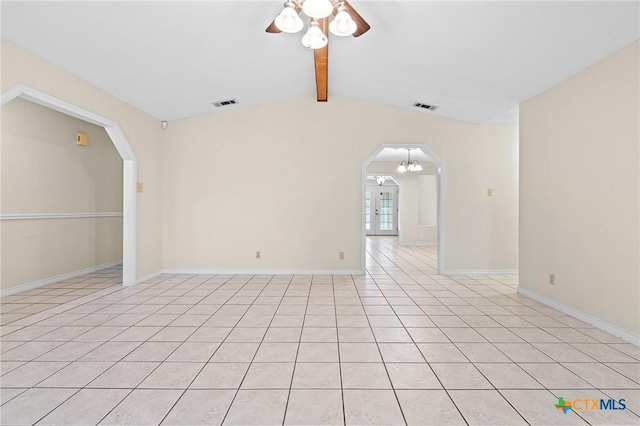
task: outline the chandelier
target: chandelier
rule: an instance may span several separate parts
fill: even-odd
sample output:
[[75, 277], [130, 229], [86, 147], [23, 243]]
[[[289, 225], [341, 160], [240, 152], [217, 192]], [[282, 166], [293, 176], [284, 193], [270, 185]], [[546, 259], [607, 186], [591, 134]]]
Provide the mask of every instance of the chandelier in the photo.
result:
[[319, 49], [327, 45], [328, 41], [327, 35], [324, 34], [319, 24], [320, 19], [326, 18], [335, 13], [335, 15], [329, 26], [329, 31], [334, 35], [343, 37], [353, 35], [357, 29], [357, 25], [345, 6], [344, 2], [333, 2], [329, 0], [289, 0], [284, 4], [284, 8], [274, 21], [275, 26], [281, 31], [287, 33], [296, 33], [302, 30], [305, 25], [299, 15], [300, 10], [309, 17], [309, 26], [307, 31], [302, 38], [302, 44], [306, 47], [312, 49]]
[[402, 160], [397, 170], [397, 171], [401, 173], [408, 172], [406, 171], [411, 172], [422, 171], [423, 169], [419, 162], [417, 160], [413, 160], [412, 162], [410, 154], [411, 149], [408, 149], [408, 160], [406, 161]]
[[377, 177], [376, 178], [376, 183], [380, 186], [382, 186], [385, 182], [386, 181], [386, 177], [384, 176], [379, 176]]

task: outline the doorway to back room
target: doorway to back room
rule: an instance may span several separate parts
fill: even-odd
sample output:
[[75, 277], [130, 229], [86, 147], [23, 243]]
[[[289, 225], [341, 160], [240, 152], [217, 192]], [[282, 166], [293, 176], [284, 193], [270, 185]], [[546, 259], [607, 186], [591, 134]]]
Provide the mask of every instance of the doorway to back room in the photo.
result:
[[[120, 199], [120, 208], [115, 207], [114, 211], [103, 211], [105, 206], [96, 204], [95, 208], [81, 211], [71, 210], [61, 212], [62, 205], [57, 200], [67, 200], [77, 195], [76, 191], [67, 191], [60, 197], [48, 197], [55, 202], [50, 207], [55, 207], [53, 214], [48, 209], [45, 213], [29, 214], [16, 213], [8, 214], [0, 213], [1, 221], [48, 220], [90, 219], [120, 221], [120, 231], [107, 230], [101, 225], [96, 227], [95, 235], [106, 235], [111, 239], [115, 238], [121, 240], [120, 247], [108, 252], [120, 258], [122, 266], [117, 274], [122, 276], [122, 285], [129, 286], [136, 283], [136, 258], [137, 254], [136, 221], [137, 212], [136, 199], [137, 159], [124, 134], [117, 123], [77, 106], [25, 85], [18, 85], [3, 93], [0, 103], [3, 107], [3, 114], [5, 105], [18, 98], [28, 101], [69, 118], [80, 119], [79, 124], [67, 132], [75, 143], [86, 146], [87, 141], [94, 138], [80, 137], [82, 125], [94, 125], [98, 127], [98, 133], [105, 132], [109, 142], [101, 145], [114, 147], [121, 160], [113, 160], [120, 163], [121, 180], [119, 185]], [[94, 265], [81, 269], [77, 269], [47, 278], [37, 279], [17, 276], [10, 288], [5, 288], [6, 281], [1, 278], [0, 293], [6, 295], [36, 287], [104, 267], [110, 267], [110, 263], [120, 263], [117, 259], [113, 262], [102, 263], [109, 255], [99, 246], [92, 257]], [[91, 188], [91, 179], [81, 178], [73, 182]], [[60, 176], [69, 174], [67, 168], [61, 168], [50, 172]], [[73, 262], [80, 258], [87, 259], [84, 253], [77, 257], [69, 256]], [[78, 236], [72, 231], [68, 231], [65, 237]], [[93, 166], [88, 166], [87, 170], [98, 172]], [[92, 200], [92, 196], [84, 196], [79, 199]], [[40, 271], [44, 275], [51, 275], [52, 271], [46, 272]], [[36, 177], [43, 173], [39, 171], [32, 174]], [[62, 183], [62, 190], [67, 187]], [[7, 206], [3, 202], [3, 209]]]
[[3, 233], [2, 244], [2, 269], [0, 291], [6, 294], [105, 269], [121, 274], [121, 266], [123, 255], [123, 162], [104, 128], [18, 97], [2, 106], [2, 208], [0, 219]]
[[444, 165], [426, 146], [417, 144], [384, 145], [377, 149], [363, 165], [363, 228], [362, 232], [363, 250], [363, 264], [366, 264], [367, 251], [375, 239], [393, 236], [397, 237], [396, 244], [400, 246], [424, 246], [437, 253], [437, 269], [442, 272], [443, 258], [444, 228], [443, 205]]

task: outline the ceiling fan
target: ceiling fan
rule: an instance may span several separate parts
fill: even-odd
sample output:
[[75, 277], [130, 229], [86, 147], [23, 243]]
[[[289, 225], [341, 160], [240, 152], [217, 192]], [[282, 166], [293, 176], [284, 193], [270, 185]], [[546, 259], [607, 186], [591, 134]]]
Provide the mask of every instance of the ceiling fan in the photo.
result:
[[[303, 29], [304, 24], [299, 15], [301, 11], [309, 17], [309, 27], [302, 39], [302, 44], [306, 47], [314, 50], [317, 97], [317, 102], [326, 102], [328, 95], [328, 31], [337, 36], [348, 36], [359, 37], [370, 29], [369, 25], [347, 0], [287, 0], [284, 5], [284, 9], [266, 29], [266, 33], [296, 33]], [[333, 15], [332, 23], [328, 22]]]

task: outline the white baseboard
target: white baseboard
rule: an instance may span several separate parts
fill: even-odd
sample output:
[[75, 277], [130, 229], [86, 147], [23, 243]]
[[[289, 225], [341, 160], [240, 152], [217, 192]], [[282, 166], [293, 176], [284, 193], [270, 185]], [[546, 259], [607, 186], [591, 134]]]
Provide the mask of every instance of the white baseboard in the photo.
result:
[[49, 278], [43, 279], [6, 289], [0, 290], [0, 298], [43, 286], [79, 276], [95, 272], [112, 267], [121, 265], [123, 261], [120, 260], [111, 262], [75, 271]]
[[123, 217], [123, 212], [95, 212], [93, 213], [55, 213], [33, 214], [0, 214], [0, 221], [15, 220], [32, 220], [55, 219], [66, 219], [89, 218], [118, 217]]
[[573, 317], [611, 334], [633, 344], [640, 346], [640, 336], [629, 332], [615, 325], [556, 301], [541, 295], [531, 290], [519, 286], [517, 290], [518, 293], [537, 301]]
[[401, 242], [400, 245], [403, 246], [437, 246], [437, 243], [433, 242], [432, 243], [424, 242]]
[[164, 273], [166, 273], [162, 269], [142, 277], [138, 277], [136, 280], [136, 284], [139, 284], [152, 279]]
[[517, 269], [489, 269], [485, 270], [446, 270], [440, 275], [517, 275], [520, 271]]
[[203, 269], [197, 269], [170, 268], [162, 270], [162, 273], [169, 274], [204, 274], [211, 275], [215, 274], [230, 275], [295, 275], [364, 275], [365, 271], [361, 270], [327, 271], [311, 270], [241, 270]]

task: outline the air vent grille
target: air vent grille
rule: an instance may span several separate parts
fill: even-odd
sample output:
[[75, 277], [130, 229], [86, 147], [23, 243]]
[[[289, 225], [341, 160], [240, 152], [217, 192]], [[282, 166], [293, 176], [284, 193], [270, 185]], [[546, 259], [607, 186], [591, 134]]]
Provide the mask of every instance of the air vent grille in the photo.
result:
[[216, 107], [222, 107], [236, 104], [238, 103], [236, 99], [227, 99], [229, 100], [224, 100], [213, 102], [213, 105]]
[[416, 107], [433, 111], [436, 111], [439, 107], [440, 106], [426, 104], [419, 102], [414, 102], [413, 106]]

